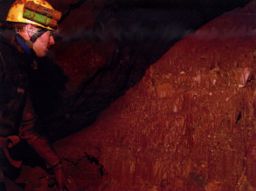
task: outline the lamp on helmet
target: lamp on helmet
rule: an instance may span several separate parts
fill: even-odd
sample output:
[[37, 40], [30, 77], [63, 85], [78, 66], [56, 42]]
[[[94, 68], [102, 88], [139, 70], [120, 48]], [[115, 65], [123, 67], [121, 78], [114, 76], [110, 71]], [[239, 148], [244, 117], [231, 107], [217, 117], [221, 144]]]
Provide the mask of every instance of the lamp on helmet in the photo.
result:
[[43, 0], [16, 0], [12, 5], [7, 15], [6, 21], [9, 22], [21, 23], [28, 24], [32, 24], [48, 30], [53, 30], [57, 28], [57, 24], [61, 17], [61, 12], [58, 11], [53, 8], [47, 1]]

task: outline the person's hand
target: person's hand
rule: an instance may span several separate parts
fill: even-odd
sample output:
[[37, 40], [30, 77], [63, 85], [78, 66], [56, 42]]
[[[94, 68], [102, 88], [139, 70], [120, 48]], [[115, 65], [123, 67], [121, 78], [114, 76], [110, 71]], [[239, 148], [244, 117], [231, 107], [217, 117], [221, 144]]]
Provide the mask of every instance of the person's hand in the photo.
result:
[[74, 180], [71, 176], [68, 176], [65, 180], [65, 188], [66, 190], [64, 191], [81, 191], [81, 189], [79, 189], [79, 188]]
[[54, 172], [57, 184], [57, 191], [65, 191], [65, 179], [64, 174], [62, 169], [62, 165], [60, 164], [58, 164], [58, 165], [54, 167]]
[[56, 186], [56, 191], [80, 191], [80, 190], [73, 178], [70, 176], [65, 176], [63, 171], [62, 166], [61, 164], [57, 164], [59, 165], [55, 166], [54, 171], [57, 187]]

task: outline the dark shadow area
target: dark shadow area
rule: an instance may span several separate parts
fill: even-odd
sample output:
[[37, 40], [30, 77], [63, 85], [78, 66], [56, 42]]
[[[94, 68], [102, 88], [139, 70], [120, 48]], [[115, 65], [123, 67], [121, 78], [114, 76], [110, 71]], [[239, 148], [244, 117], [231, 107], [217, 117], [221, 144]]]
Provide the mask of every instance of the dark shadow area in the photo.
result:
[[36, 112], [40, 117], [42, 119], [48, 118], [50, 114], [51, 115], [60, 107], [64, 104], [62, 95], [65, 90], [65, 85], [69, 77], [65, 76], [65, 75], [63, 71], [57, 64], [53, 62], [53, 59], [50, 59], [46, 57], [47, 58], [39, 59], [38, 62], [38, 69], [33, 71], [30, 76], [31, 81], [30, 83], [32, 92], [31, 93], [31, 94]]

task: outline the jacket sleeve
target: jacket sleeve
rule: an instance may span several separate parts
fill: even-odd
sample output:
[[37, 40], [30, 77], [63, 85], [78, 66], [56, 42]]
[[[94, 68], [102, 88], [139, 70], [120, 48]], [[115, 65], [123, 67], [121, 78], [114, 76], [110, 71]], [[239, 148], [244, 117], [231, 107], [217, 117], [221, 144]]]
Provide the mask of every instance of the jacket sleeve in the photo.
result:
[[14, 98], [15, 93], [15, 89], [13, 85], [10, 83], [12, 83], [11, 80], [8, 80], [7, 75], [6, 69], [7, 65], [7, 61], [4, 57], [0, 49], [0, 136], [7, 136], [16, 132], [15, 125], [15, 123], [13, 119], [13, 113], [15, 113], [10, 110], [10, 105], [14, 104], [10, 101]]
[[35, 130], [35, 123], [37, 119], [32, 106], [31, 100], [27, 96], [25, 107], [23, 112], [22, 123], [20, 129], [19, 128], [20, 133], [20, 137], [26, 141], [39, 155], [46, 163], [52, 167], [60, 163], [60, 159], [59, 158], [53, 149], [49, 144], [47, 140], [38, 134]]
[[0, 52], [0, 103], [1, 105], [7, 103], [10, 98], [10, 94], [11, 96], [13, 91], [10, 84], [6, 78], [7, 76], [6, 68], [7, 66], [6, 60], [3, 55], [1, 51]]

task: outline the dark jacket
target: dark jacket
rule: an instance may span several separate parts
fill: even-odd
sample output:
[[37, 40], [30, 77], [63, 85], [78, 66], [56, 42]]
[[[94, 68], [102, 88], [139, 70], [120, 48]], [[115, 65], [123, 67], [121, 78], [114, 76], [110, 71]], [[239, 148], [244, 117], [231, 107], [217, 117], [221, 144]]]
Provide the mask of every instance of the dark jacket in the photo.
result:
[[30, 68], [29, 63], [31, 59], [23, 52], [21, 47], [19, 47], [18, 43], [14, 40], [7, 39], [1, 36], [0, 37], [0, 136], [6, 136], [14, 134], [18, 134], [22, 116], [24, 106], [26, 97], [28, 93], [28, 85], [29, 87], [28, 75]]

